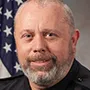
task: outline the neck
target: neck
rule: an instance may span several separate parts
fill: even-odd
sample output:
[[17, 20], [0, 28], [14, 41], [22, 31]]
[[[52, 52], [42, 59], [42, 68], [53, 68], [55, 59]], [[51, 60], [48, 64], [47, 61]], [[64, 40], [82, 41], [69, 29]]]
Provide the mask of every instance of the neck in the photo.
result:
[[46, 87], [40, 86], [38, 86], [38, 85], [31, 82], [30, 83], [31, 89], [34, 90], [45, 90]]
[[54, 81], [55, 82], [46, 86], [40, 86], [30, 81], [29, 81], [31, 89], [34, 90], [46, 90], [46, 88], [52, 87], [54, 85], [60, 81], [61, 80], [56, 81], [58, 80]]

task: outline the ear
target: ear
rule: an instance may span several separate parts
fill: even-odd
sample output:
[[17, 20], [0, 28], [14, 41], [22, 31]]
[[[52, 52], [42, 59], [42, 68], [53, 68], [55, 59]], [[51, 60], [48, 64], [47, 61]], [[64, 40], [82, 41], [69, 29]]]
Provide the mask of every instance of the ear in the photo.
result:
[[16, 32], [14, 30], [13, 34], [14, 32], [14, 40], [16, 37]]
[[16, 46], [16, 31], [13, 32], [14, 36], [15, 44]]
[[74, 52], [76, 52], [76, 48], [77, 42], [80, 36], [80, 33], [78, 29], [76, 29], [73, 34], [72, 37], [72, 47]]

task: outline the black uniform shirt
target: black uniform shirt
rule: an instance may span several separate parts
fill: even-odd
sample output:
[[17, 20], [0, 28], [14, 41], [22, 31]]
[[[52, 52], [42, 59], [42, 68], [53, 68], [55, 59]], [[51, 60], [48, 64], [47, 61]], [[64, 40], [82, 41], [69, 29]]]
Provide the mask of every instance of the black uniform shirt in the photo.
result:
[[[61, 81], [55, 85], [49, 88], [48, 88], [44, 90], [90, 90], [90, 71], [84, 67], [75, 60], [69, 72], [65, 78]], [[17, 76], [9, 78], [4, 79], [0, 79], [0, 90], [31, 90], [31, 88], [29, 84], [29, 82], [26, 76], [22, 74], [22, 75]]]

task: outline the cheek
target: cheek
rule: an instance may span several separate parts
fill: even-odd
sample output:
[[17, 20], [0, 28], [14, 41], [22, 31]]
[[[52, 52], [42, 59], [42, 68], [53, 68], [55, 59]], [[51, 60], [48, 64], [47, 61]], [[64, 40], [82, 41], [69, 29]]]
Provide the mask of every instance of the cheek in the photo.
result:
[[20, 63], [21, 64], [25, 63], [25, 60], [29, 52], [28, 49], [28, 47], [23, 44], [18, 43], [17, 46], [17, 51], [18, 59]]
[[66, 60], [68, 58], [69, 52], [69, 47], [67, 43], [58, 43], [50, 45], [50, 49], [49, 47], [51, 53], [52, 53], [57, 57], [58, 61]]

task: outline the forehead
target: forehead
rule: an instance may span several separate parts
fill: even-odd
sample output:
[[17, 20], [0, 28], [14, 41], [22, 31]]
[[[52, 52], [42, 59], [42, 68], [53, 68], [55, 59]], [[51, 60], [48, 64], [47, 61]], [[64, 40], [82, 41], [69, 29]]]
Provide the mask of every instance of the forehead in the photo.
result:
[[51, 2], [51, 3], [44, 5], [40, 5], [34, 2], [30, 2], [32, 3], [28, 3], [22, 7], [21, 6], [21, 10], [18, 11], [19, 15], [18, 14], [17, 24], [16, 22], [17, 26], [21, 27], [20, 25], [21, 23], [22, 27], [27, 26], [31, 26], [34, 27], [35, 25], [35, 24], [39, 23], [43, 23], [43, 21], [45, 25], [46, 24], [50, 26], [54, 26], [59, 23], [64, 23], [65, 25], [65, 17], [64, 13], [65, 15], [62, 5], [59, 5], [61, 4]]
[[46, 12], [46, 8], [48, 12], [48, 10], [55, 11], [59, 12], [60, 10], [60, 12], [63, 11], [63, 4], [61, 4], [58, 2], [59, 3], [55, 2], [51, 2], [43, 3], [38, 3], [34, 1], [30, 1], [32, 2], [25, 3], [25, 4], [21, 6], [22, 10], [21, 8], [22, 12], [28, 12], [29, 11], [30, 12], [39, 10], [37, 11], [39, 11], [43, 9], [44, 11], [44, 8]]
[[20, 20], [20, 16], [22, 18], [30, 17], [33, 18], [37, 17], [35, 18], [40, 17], [38, 18], [45, 16], [43, 17], [48, 16], [46, 17], [51, 16], [48, 18], [52, 17], [52, 18], [56, 17], [57, 19], [57, 16], [59, 20], [59, 17], [62, 18], [65, 16], [64, 13], [65, 15], [62, 5], [59, 4], [54, 2], [49, 2], [49, 4], [44, 4], [46, 5], [42, 4], [44, 5], [40, 4], [38, 4], [34, 2], [30, 2], [28, 3], [27, 3], [21, 7], [19, 11], [17, 12], [20, 14], [16, 15], [19, 17]]

